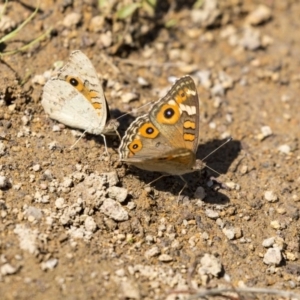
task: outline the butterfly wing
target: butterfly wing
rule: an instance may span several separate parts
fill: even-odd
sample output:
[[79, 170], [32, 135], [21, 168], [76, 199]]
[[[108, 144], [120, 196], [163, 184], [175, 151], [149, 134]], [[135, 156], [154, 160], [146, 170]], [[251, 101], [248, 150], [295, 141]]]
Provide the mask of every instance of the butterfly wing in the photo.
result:
[[119, 150], [120, 160], [134, 165], [142, 169], [154, 171], [166, 172], [172, 174], [183, 174], [189, 172], [195, 161], [195, 153], [198, 145], [199, 119], [199, 100], [194, 82], [190, 76], [185, 76], [178, 80], [167, 94], [167, 95], [154, 104], [149, 113], [136, 119], [130, 126], [123, 137]]
[[77, 50], [72, 52], [66, 65], [58, 72], [56, 76], [50, 79], [44, 86], [42, 98], [42, 104], [46, 113], [52, 118], [68, 126], [84, 130], [90, 133], [95, 134], [105, 133], [105, 125], [109, 118], [106, 100], [103, 91], [102, 86], [99, 80], [96, 71], [90, 61], [81, 51]]
[[190, 149], [193, 153], [197, 151], [199, 139], [199, 99], [194, 81], [190, 76], [184, 76], [175, 82], [175, 83], [165, 97], [154, 104], [149, 114], [150, 119], [152, 123], [160, 132], [161, 136], [165, 138], [173, 149], [179, 148]]

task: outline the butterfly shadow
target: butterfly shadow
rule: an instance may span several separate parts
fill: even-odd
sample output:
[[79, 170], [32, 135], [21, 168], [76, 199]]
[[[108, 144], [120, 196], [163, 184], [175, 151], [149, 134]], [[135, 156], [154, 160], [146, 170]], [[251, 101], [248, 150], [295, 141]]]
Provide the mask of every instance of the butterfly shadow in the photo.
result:
[[[217, 179], [221, 174], [226, 174], [230, 166], [241, 150], [241, 144], [239, 141], [233, 140], [229, 142], [221, 148], [223, 150], [217, 151], [209, 156], [212, 152], [224, 143], [227, 140], [214, 140], [199, 146], [196, 155], [196, 160], [201, 160], [207, 156], [209, 157], [205, 160], [203, 166], [207, 165], [208, 166], [194, 172], [183, 175], [187, 185], [180, 195], [184, 198], [187, 197], [194, 198], [194, 194], [197, 188], [200, 186], [204, 188], [206, 196], [204, 200], [206, 203], [217, 204], [225, 204], [229, 202], [229, 198], [224, 194], [222, 192], [222, 183]], [[184, 183], [179, 176], [168, 175], [156, 181], [155, 180], [163, 174], [155, 172], [149, 172], [138, 169], [134, 167], [130, 167], [130, 173], [135, 176], [138, 176], [140, 180], [145, 182], [147, 184], [154, 181], [151, 186], [160, 191], [169, 192], [177, 197], [184, 185]], [[229, 177], [224, 181], [230, 181]], [[213, 185], [209, 185], [210, 182]]]

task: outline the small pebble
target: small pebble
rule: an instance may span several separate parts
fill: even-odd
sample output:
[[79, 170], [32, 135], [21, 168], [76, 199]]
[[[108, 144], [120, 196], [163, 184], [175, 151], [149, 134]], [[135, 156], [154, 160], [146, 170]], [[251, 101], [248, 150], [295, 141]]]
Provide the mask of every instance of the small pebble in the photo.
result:
[[137, 80], [139, 85], [144, 86], [142, 87], [146, 87], [149, 86], [149, 82], [144, 78], [140, 76], [137, 78]]
[[275, 241], [275, 238], [273, 237], [269, 237], [271, 238], [264, 239], [262, 243], [262, 246], [266, 248], [268, 248], [272, 247]]
[[240, 173], [243, 175], [245, 175], [248, 171], [248, 166], [246, 165], [242, 165], [240, 169]]
[[218, 212], [211, 209], [206, 209], [205, 212], [206, 216], [210, 218], [210, 219], [214, 219], [215, 220], [219, 218], [219, 214]]
[[110, 186], [115, 186], [119, 181], [118, 176], [116, 172], [109, 172], [107, 173], [102, 173], [101, 176], [103, 179], [104, 183], [106, 182]]
[[121, 96], [121, 99], [123, 103], [128, 103], [132, 101], [137, 100], [139, 99], [139, 95], [137, 93], [129, 92], [130, 93], [126, 93]]
[[256, 50], [261, 47], [260, 34], [260, 33], [258, 30], [254, 29], [251, 27], [246, 27], [244, 30], [243, 37], [239, 40], [239, 44], [244, 48], [252, 51]]
[[64, 198], [60, 198], [62, 197], [58, 198], [55, 200], [55, 205], [57, 209], [61, 209], [64, 208], [64, 204], [65, 202]]
[[109, 198], [108, 198], [104, 200], [102, 205], [100, 208], [101, 212], [116, 221], [123, 221], [128, 220], [129, 217], [127, 211], [122, 207], [120, 203], [113, 200]]
[[282, 255], [280, 249], [276, 247], [277, 248], [269, 248], [264, 255], [263, 262], [268, 265], [279, 265], [282, 259]]
[[53, 125], [52, 130], [54, 132], [60, 132], [62, 129], [63, 128], [59, 125]]
[[154, 242], [154, 239], [152, 235], [147, 235], [145, 238], [145, 240], [148, 242], [146, 243], [150, 243]]
[[197, 199], [204, 200], [206, 196], [205, 189], [203, 187], [199, 186], [198, 188], [197, 186], [196, 192], [195, 190], [194, 197]]
[[247, 24], [256, 25], [262, 24], [263, 23], [267, 21], [271, 18], [271, 12], [270, 8], [265, 5], [261, 4], [253, 11], [247, 16], [246, 21]]
[[81, 14], [74, 12], [70, 12], [72, 13], [67, 14], [62, 22], [65, 27], [69, 28], [74, 27], [80, 23], [81, 19]]
[[115, 200], [116, 200], [121, 203], [125, 201], [126, 199], [128, 194], [128, 190], [124, 188], [115, 186], [113, 186], [108, 188], [108, 193], [109, 197]]
[[227, 187], [231, 190], [238, 190], [240, 189], [240, 185], [236, 183], [231, 181], [232, 182], [227, 182], [225, 183], [226, 187]]
[[132, 201], [130, 201], [129, 203], [128, 201], [127, 208], [130, 210], [134, 210], [136, 207], [136, 203]]
[[290, 261], [296, 261], [298, 259], [298, 255], [294, 253], [288, 252], [290, 251], [285, 251], [286, 259]]
[[41, 166], [38, 164], [37, 164], [32, 167], [33, 171], [37, 172], [41, 170]]
[[290, 146], [285, 144], [286, 145], [282, 145], [278, 147], [279, 152], [280, 152], [287, 155], [290, 154], [291, 149]]
[[281, 225], [279, 221], [278, 220], [274, 220], [270, 222], [271, 227], [275, 229], [280, 229], [281, 227]]
[[17, 224], [14, 230], [14, 233], [18, 235], [20, 244], [20, 248], [23, 250], [25, 250], [32, 254], [37, 254], [38, 252], [37, 244], [38, 232], [37, 230], [32, 230], [25, 225], [21, 224]]
[[138, 300], [141, 299], [141, 293], [139, 285], [133, 280], [127, 280], [121, 282], [122, 296], [125, 299], [134, 299]]
[[100, 15], [95, 15], [91, 20], [89, 25], [89, 29], [91, 32], [95, 32], [98, 33], [102, 31], [104, 27], [105, 21], [105, 20], [104, 16]]
[[50, 259], [45, 262], [42, 262], [41, 265], [41, 269], [44, 271], [50, 270], [54, 269], [57, 265], [58, 263], [58, 259], [54, 258]]
[[84, 226], [86, 230], [91, 232], [95, 232], [97, 228], [97, 225], [93, 218], [94, 217], [88, 216], [87, 216], [84, 223]]
[[266, 199], [269, 202], [274, 203], [272, 202], [277, 202], [278, 200], [278, 196], [273, 192], [275, 191], [266, 191], [264, 194], [265, 201]]
[[46, 78], [42, 75], [38, 74], [34, 76], [31, 81], [33, 84], [37, 84], [42, 86], [45, 85], [46, 81]]
[[165, 262], [169, 262], [173, 260], [173, 259], [170, 255], [166, 254], [161, 254], [158, 258], [159, 261]]
[[222, 231], [226, 237], [230, 240], [233, 240], [235, 237], [235, 229], [233, 228], [223, 228]]
[[144, 253], [146, 254], [144, 254], [147, 259], [151, 258], [152, 257], [157, 256], [161, 253], [158, 247], [156, 246], [155, 246], [151, 248]]
[[22, 116], [21, 120], [22, 120], [23, 125], [26, 126], [29, 124], [29, 118], [26, 116]]
[[1, 10], [0, 27], [0, 32], [3, 33], [7, 33], [11, 31], [12, 29], [16, 27], [16, 25], [15, 21], [8, 16], [4, 15], [4, 9], [3, 5], [1, 5], [0, 10]]
[[222, 270], [222, 265], [219, 259], [213, 255], [207, 253], [206, 252], [202, 258], [201, 257], [200, 263], [201, 265], [198, 270], [198, 274], [201, 275], [212, 275], [216, 277], [219, 275]]
[[28, 206], [28, 207], [25, 211], [25, 216], [26, 214], [29, 221], [30, 221], [31, 218], [31, 221], [37, 220], [41, 219], [43, 215], [41, 210], [38, 208], [32, 206]]
[[1, 274], [4, 275], [10, 275], [15, 274], [18, 270], [18, 268], [14, 267], [10, 264], [9, 263], [5, 263], [5, 264], [1, 266], [0, 271]]
[[270, 127], [268, 126], [262, 126], [261, 129], [261, 133], [257, 135], [257, 139], [261, 141], [268, 137], [272, 135], [273, 133]]
[[66, 188], [68, 187], [72, 187], [73, 186], [73, 182], [71, 178], [65, 178], [63, 182], [62, 181], [62, 186]]
[[0, 189], [4, 189], [8, 187], [9, 187], [9, 182], [8, 178], [4, 176], [0, 176]]
[[281, 97], [281, 101], [284, 102], [288, 102], [292, 99], [291, 98], [289, 95], [285, 94], [284, 93]]
[[112, 32], [108, 30], [108, 31], [105, 32], [99, 35], [99, 41], [101, 42], [102, 46], [102, 47], [106, 48], [111, 46], [113, 41], [112, 34]]
[[204, 70], [196, 72], [195, 77], [197, 77], [199, 79], [200, 83], [204, 88], [209, 89], [211, 88], [212, 84], [212, 82], [210, 78], [211, 76], [211, 72], [208, 70]]

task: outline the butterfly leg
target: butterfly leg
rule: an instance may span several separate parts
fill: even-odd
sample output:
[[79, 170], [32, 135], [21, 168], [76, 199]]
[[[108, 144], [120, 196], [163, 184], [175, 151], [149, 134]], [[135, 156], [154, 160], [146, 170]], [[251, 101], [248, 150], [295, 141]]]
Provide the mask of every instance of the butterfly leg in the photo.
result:
[[79, 141], [80, 141], [87, 131], [85, 130], [76, 141], [69, 149], [70, 150], [72, 150]]
[[104, 134], [101, 134], [102, 138], [103, 138], [106, 152], [107, 156], [110, 157], [110, 155], [109, 155], [107, 147], [106, 138]]
[[168, 174], [163, 174], [165, 175], [162, 175], [157, 178], [149, 183], [146, 184], [146, 186], [149, 186], [153, 183], [159, 180], [164, 177], [169, 176]]
[[211, 175], [210, 179], [212, 182], [216, 182], [220, 187], [221, 188], [226, 190], [230, 190], [230, 188], [224, 183], [216, 178], [212, 176]]
[[117, 127], [115, 130], [116, 134], [121, 142], [122, 139], [117, 129]]
[[180, 191], [177, 198], [177, 204], [179, 204], [181, 194], [188, 184], [186, 180], [181, 176], [179, 176], [184, 183], [184, 185]]

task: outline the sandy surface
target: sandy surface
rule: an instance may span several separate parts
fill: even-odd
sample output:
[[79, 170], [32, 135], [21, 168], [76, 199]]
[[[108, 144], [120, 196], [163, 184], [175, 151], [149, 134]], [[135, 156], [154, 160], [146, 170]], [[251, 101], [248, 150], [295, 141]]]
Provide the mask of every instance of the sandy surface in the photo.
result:
[[[9, 51], [23, 45], [52, 27], [51, 35], [24, 53], [3, 57], [0, 63], [0, 279], [1, 299], [132, 299], [187, 299], [199, 289], [252, 287], [284, 290], [300, 294], [299, 235], [300, 182], [299, 171], [300, 153], [299, 149], [300, 121], [299, 115], [300, 59], [300, 3], [296, 1], [223, 1], [219, 7], [211, 1], [200, 9], [193, 8], [191, 1], [180, 2], [175, 6], [161, 5], [154, 11], [140, 10], [133, 16], [121, 21], [115, 16], [122, 3], [106, 8], [99, 9], [96, 1], [49, 1], [43, 1], [37, 15], [14, 39], [0, 45], [0, 51]], [[41, 104], [42, 89], [55, 63], [66, 60], [74, 49], [79, 49], [90, 57], [97, 71], [104, 80], [104, 89], [113, 116], [127, 115], [119, 120], [121, 137], [134, 118], [146, 112], [148, 107], [136, 110], [142, 105], [156, 100], [165, 94], [173, 78], [189, 74], [195, 79], [201, 100], [200, 127], [200, 142], [196, 157], [202, 159], [231, 136], [233, 140], [206, 160], [206, 164], [217, 172], [207, 169], [184, 176], [188, 183], [178, 204], [177, 196], [183, 184], [179, 177], [172, 176], [161, 179], [148, 188], [147, 184], [160, 174], [141, 171], [118, 162], [118, 138], [108, 138], [108, 147], [111, 158], [107, 158], [101, 136], [86, 135], [69, 151], [80, 135], [79, 131], [60, 125], [45, 114]], [[34, 11], [36, 1], [10, 2], [6, 13], [11, 25], [19, 24]], [[106, 215], [104, 205], [116, 205], [112, 215]], [[211, 176], [228, 185], [232, 189], [221, 189]], [[121, 204], [116, 199], [121, 192], [129, 194]], [[134, 93], [137, 99], [125, 104], [129, 93]], [[122, 213], [125, 221], [119, 221], [116, 211]], [[267, 299], [266, 295], [259, 294], [258, 299]], [[149, 84], [143, 85], [139, 76]]]

